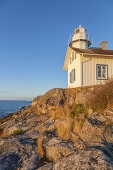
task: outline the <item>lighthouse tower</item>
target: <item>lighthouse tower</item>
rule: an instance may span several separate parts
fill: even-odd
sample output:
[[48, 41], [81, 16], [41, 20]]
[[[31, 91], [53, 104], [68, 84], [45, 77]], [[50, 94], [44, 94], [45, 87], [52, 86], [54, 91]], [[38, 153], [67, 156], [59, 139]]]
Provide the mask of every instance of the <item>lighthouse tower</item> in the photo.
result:
[[88, 34], [86, 29], [82, 27], [81, 26], [81, 25], [78, 26], [80, 27], [74, 30], [74, 34], [72, 38], [71, 45], [72, 47], [84, 49], [90, 48], [88, 47], [92, 44], [91, 43], [89, 40]]

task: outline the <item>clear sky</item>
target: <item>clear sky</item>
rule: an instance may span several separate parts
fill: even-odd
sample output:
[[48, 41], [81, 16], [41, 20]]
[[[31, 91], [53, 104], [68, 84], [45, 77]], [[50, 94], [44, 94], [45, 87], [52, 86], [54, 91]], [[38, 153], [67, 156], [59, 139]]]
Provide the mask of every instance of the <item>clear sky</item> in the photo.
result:
[[103, 40], [108, 40], [108, 49], [113, 49], [113, 0], [0, 0], [0, 100], [7, 99], [30, 99], [36, 96], [44, 93], [48, 90], [52, 88], [67, 87], [67, 72], [63, 70], [63, 66], [66, 52], [68, 45], [68, 41], [70, 34], [73, 34], [74, 29], [81, 25], [87, 29], [90, 36], [93, 36], [93, 46], [99, 46], [99, 43]]

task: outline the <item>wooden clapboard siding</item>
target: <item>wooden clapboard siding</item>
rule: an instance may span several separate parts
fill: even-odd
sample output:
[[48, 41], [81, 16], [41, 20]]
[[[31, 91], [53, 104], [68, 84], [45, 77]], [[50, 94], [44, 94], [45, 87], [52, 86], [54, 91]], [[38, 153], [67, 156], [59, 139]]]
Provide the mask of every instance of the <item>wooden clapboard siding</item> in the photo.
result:
[[82, 78], [83, 76], [82, 84], [83, 86], [87, 86], [94, 85], [105, 82], [107, 80], [97, 80], [96, 75], [96, 65], [99, 64], [103, 64], [108, 65], [108, 78], [111, 78], [113, 75], [113, 59], [110, 57], [99, 57], [101, 58], [97, 57], [81, 57], [82, 67], [83, 71], [83, 75]]

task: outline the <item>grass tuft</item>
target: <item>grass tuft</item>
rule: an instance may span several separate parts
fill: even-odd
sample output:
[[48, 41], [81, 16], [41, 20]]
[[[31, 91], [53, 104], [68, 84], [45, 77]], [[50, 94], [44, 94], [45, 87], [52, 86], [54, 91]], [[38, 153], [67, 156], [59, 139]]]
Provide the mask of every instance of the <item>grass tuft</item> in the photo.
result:
[[71, 136], [71, 132], [73, 124], [73, 120], [70, 118], [66, 118], [68, 119], [63, 119], [59, 120], [56, 126], [58, 135], [59, 137], [65, 140], [69, 140]]
[[113, 79], [108, 80], [105, 84], [101, 85], [97, 86], [99, 87], [94, 87], [93, 92], [92, 90], [86, 99], [86, 106], [90, 108], [92, 108], [93, 111], [102, 111], [108, 108], [108, 109], [112, 107], [113, 107]]
[[40, 134], [37, 141], [38, 152], [39, 152], [42, 158], [43, 158], [45, 154], [43, 144], [43, 134]]

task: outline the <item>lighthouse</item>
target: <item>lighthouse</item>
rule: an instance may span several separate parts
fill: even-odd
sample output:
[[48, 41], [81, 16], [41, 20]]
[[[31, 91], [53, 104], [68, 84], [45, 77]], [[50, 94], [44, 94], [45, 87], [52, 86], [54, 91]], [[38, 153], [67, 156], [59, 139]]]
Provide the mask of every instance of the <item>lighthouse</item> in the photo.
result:
[[101, 41], [100, 46], [101, 47], [93, 47], [89, 48], [91, 44], [87, 31], [87, 30], [79, 25], [79, 27], [74, 30], [74, 33], [67, 49], [67, 51], [64, 64], [63, 69], [68, 71], [68, 86], [69, 88], [73, 88], [85, 86], [90, 86], [94, 85], [101, 84], [105, 83], [108, 79], [113, 77], [113, 50], [108, 50], [107, 45], [107, 41]]
[[91, 44], [90, 40], [89, 42], [89, 37], [86, 29], [82, 27], [81, 26], [81, 25], [78, 26], [80, 27], [74, 30], [74, 34], [72, 38], [72, 40], [70, 44], [72, 47], [84, 49], [90, 48], [89, 47]]

